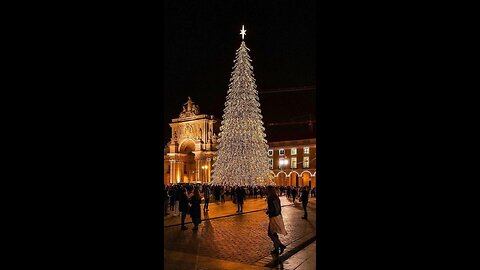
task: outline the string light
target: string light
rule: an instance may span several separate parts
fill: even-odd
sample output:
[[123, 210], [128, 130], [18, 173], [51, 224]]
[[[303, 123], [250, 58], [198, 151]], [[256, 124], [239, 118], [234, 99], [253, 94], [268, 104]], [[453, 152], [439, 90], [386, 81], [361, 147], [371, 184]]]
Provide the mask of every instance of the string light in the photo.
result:
[[218, 140], [217, 153], [212, 171], [212, 184], [227, 185], [265, 185], [274, 184], [273, 180], [273, 174], [268, 165], [268, 147], [262, 119], [258, 94], [250, 58], [248, 54], [249, 50], [243, 40], [240, 47], [236, 52], [236, 56], [225, 103], [225, 107]]

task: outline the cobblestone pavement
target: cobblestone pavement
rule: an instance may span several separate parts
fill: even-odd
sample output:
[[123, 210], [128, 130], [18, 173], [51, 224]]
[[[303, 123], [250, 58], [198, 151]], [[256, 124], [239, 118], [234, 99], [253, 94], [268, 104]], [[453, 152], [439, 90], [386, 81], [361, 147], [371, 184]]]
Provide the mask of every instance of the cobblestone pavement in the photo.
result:
[[273, 269], [292, 270], [305, 270], [316, 269], [316, 241], [311, 244], [286, 260], [282, 262]]
[[[189, 230], [181, 231], [179, 226], [164, 227], [164, 244], [165, 252], [172, 251], [181, 252], [193, 255], [203, 256], [212, 258], [247, 264], [253, 264], [257, 261], [269, 255], [273, 246], [271, 240], [267, 237], [268, 221], [268, 217], [264, 211], [255, 212], [203, 221], [196, 232], [191, 230], [192, 224], [188, 225]], [[288, 236], [280, 236], [281, 241], [287, 245], [307, 234], [314, 232], [316, 224], [316, 216], [315, 209], [308, 208], [309, 220], [300, 219], [303, 215], [303, 210], [300, 203], [293, 206], [286, 206], [282, 207], [282, 213]], [[231, 207], [232, 212], [236, 211], [236, 205], [232, 204], [226, 206]], [[283, 197], [281, 197], [282, 204], [291, 204]], [[168, 261], [168, 255], [166, 255], [164, 260]], [[264, 200], [264, 204], [263, 209], [267, 208]], [[191, 221], [190, 217], [186, 218]]]
[[[231, 201], [227, 201], [224, 203], [220, 203], [210, 202], [209, 207], [208, 216], [203, 216], [203, 209], [204, 207], [203, 202], [201, 206], [202, 212], [202, 219], [211, 218], [209, 219], [225, 216], [234, 215], [236, 214], [237, 206]], [[259, 196], [257, 199], [249, 199], [245, 200], [243, 208], [245, 214], [246, 213], [254, 211], [265, 210], [267, 206], [265, 199], [265, 197], [261, 200]], [[164, 226], [166, 227], [174, 225], [177, 225], [181, 223], [181, 216], [174, 216], [172, 211], [168, 216], [164, 217]], [[284, 197], [280, 197], [282, 206], [288, 205], [292, 204], [291, 200], [289, 201]], [[186, 222], [191, 222], [191, 219], [187, 216]]]

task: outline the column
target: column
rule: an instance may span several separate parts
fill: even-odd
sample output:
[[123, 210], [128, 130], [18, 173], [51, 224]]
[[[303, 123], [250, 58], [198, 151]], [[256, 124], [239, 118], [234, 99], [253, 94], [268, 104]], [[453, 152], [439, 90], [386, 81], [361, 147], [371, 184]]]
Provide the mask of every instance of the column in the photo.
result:
[[211, 158], [207, 158], [207, 182], [211, 182]]
[[175, 167], [175, 160], [170, 160], [170, 177], [169, 182], [170, 184], [174, 183], [175, 175], [176, 174]]
[[201, 181], [200, 178], [201, 180], [200, 175], [201, 171], [200, 162], [198, 158], [195, 158], [196, 170], [195, 169], [196, 173], [196, 179], [194, 180], [199, 181]]
[[179, 166], [180, 178], [179, 176], [180, 182], [182, 182], [184, 181], [184, 178], [185, 162], [183, 161], [178, 162], [180, 163]]

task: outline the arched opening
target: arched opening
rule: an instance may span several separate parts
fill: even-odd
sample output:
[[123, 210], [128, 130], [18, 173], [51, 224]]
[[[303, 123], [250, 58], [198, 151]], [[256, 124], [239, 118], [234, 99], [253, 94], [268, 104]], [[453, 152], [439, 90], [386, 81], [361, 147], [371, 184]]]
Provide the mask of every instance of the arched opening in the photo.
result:
[[283, 172], [279, 172], [277, 176], [277, 184], [280, 185], [285, 185], [286, 180], [287, 176], [285, 172], [281, 171]]
[[303, 180], [301, 185], [304, 186], [310, 186], [312, 185], [311, 180], [312, 176], [311, 178], [311, 173], [308, 171], [303, 171], [301, 177], [302, 175], [302, 180]]
[[298, 184], [299, 176], [298, 172], [292, 171], [294, 172], [291, 172], [288, 185], [291, 186], [297, 186]]
[[184, 158], [183, 168], [181, 168], [180, 176], [181, 182], [187, 183], [191, 183], [196, 181], [196, 174], [195, 170], [196, 168], [195, 159], [195, 155], [192, 153], [195, 149], [195, 144], [193, 140], [189, 139], [188, 139], [184, 141], [179, 145], [179, 152], [186, 155], [185, 160]]

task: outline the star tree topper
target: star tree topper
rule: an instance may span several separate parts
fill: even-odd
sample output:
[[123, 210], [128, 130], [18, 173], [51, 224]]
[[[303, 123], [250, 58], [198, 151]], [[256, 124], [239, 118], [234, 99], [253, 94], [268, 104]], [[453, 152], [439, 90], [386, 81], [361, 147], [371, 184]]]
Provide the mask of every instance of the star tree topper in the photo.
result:
[[244, 25], [242, 25], [242, 29], [241, 30], [240, 35], [242, 35], [242, 39], [243, 41], [245, 34], [246, 36], [246, 31], [248, 31], [244, 29]]

